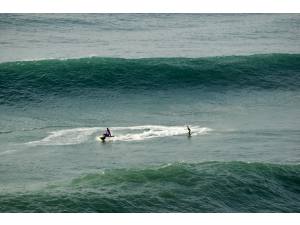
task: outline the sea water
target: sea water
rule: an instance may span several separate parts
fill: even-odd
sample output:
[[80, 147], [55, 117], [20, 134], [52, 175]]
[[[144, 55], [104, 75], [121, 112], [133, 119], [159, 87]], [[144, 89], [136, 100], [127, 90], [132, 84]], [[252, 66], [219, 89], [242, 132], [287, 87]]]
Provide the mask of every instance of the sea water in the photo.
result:
[[[300, 212], [300, 51], [300, 15], [294, 14], [81, 14], [0, 14], [0, 212]], [[103, 143], [98, 139], [108, 126], [114, 136]], [[191, 128], [192, 136], [188, 136], [187, 124]]]

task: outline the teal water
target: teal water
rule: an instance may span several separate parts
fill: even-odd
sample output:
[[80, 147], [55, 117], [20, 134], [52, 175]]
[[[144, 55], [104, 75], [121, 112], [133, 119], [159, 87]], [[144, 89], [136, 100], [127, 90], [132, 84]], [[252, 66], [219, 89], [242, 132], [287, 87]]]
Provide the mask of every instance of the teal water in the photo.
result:
[[[299, 15], [280, 14], [276, 15], [224, 15], [146, 14], [86, 15], [77, 14], [63, 15], [25, 15], [1, 14], [0, 22], [0, 212], [299, 212], [300, 204], [300, 129], [300, 76], [299, 33]], [[97, 138], [109, 126], [115, 137], [103, 144]], [[192, 138], [187, 136], [186, 124], [192, 128]]]

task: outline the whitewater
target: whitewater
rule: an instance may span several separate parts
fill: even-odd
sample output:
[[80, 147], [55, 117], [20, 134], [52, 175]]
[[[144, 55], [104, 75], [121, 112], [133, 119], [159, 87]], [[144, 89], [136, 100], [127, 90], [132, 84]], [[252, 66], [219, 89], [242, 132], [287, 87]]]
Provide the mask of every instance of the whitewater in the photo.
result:
[[[109, 141], [140, 141], [148, 139], [166, 137], [174, 136], [179, 135], [187, 135], [187, 131], [186, 127], [182, 126], [164, 126], [147, 125], [143, 126], [123, 127], [112, 127], [110, 128], [113, 132], [114, 137], [110, 138]], [[97, 132], [100, 137], [105, 129], [104, 127], [96, 127], [92, 128], [82, 128], [68, 129], [56, 131], [51, 132], [51, 134], [41, 140], [25, 143], [32, 145], [66, 145], [79, 144], [87, 141], [90, 136], [96, 134]], [[212, 130], [210, 128], [195, 126], [189, 126], [193, 130], [192, 135], [195, 136], [202, 134], [208, 134], [206, 133]], [[98, 138], [96, 136], [96, 141]]]

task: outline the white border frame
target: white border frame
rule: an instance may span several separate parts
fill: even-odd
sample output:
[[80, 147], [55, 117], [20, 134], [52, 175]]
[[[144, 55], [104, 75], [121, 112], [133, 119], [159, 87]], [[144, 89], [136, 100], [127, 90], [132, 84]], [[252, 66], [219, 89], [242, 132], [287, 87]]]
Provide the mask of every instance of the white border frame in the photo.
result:
[[300, 13], [300, 0], [0, 0], [0, 13], [82, 13]]
[[33, 225], [51, 225], [55, 224], [72, 225], [84, 224], [93, 225], [107, 225], [105, 224], [114, 225], [151, 225], [155, 224], [160, 225], [182, 225], [186, 224], [191, 225], [211, 224], [246, 225], [252, 225], [257, 224], [268, 225], [266, 224], [279, 225], [286, 224], [291, 225], [298, 224], [300, 218], [300, 214], [293, 213], [279, 214], [272, 213], [270, 214], [261, 214], [257, 213], [253, 214], [237, 213], [236, 214], [228, 213], [219, 214], [213, 213], [207, 213], [203, 214], [197, 213], [151, 213], [125, 214], [118, 213], [112, 214], [106, 213], [100, 214], [93, 213], [89, 214], [71, 213], [62, 213], [54, 214], [46, 213], [32, 214], [20, 213], [18, 214], [2, 214], [0, 215], [2, 223], [8, 225], [12, 224]]

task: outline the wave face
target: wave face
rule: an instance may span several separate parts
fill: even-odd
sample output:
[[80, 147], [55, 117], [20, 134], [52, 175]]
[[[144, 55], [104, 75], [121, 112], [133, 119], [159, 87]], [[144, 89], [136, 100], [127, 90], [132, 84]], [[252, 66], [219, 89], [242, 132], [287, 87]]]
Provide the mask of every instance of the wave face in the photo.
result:
[[43, 98], [49, 95], [79, 95], [84, 93], [88, 90], [89, 93], [99, 90], [120, 91], [127, 92], [161, 90], [188, 89], [222, 91], [222, 90], [247, 88], [258, 89], [272, 89], [299, 90], [300, 86], [300, 54], [268, 54], [266, 55], [236, 56], [201, 58], [192, 59], [190, 58], [160, 58], [138, 59], [98, 58], [97, 57], [76, 59], [56, 60], [25, 61], [5, 63], [0, 64], [0, 104], [10, 103], [14, 101], [27, 100], [34, 100]]
[[76, 178], [64, 185], [51, 185], [39, 191], [33, 191], [21, 193], [2, 193], [0, 197], [0, 212], [7, 212], [134, 212], [299, 212], [300, 206], [300, 165], [284, 165], [260, 163], [228, 162], [204, 162], [202, 163], [175, 163], [158, 167], [139, 169], [116, 169], [104, 170], [98, 173], [87, 174]]

